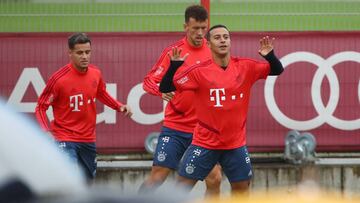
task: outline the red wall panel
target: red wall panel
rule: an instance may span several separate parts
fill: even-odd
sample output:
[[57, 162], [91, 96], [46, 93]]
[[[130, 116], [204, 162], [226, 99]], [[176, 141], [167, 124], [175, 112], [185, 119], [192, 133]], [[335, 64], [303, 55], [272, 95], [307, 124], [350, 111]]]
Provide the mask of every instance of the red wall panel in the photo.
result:
[[[272, 33], [232, 33], [232, 54], [262, 60], [257, 53], [259, 38], [267, 34], [276, 38], [275, 50], [277, 55], [285, 65], [285, 72], [279, 77], [269, 77], [266, 81], [260, 81], [253, 87], [247, 124], [248, 144], [251, 151], [282, 151], [286, 133], [291, 129], [314, 133], [318, 144], [317, 151], [352, 151], [360, 149], [360, 47], [359, 32], [274, 32]], [[131, 105], [134, 111], [134, 119], [126, 119], [120, 115], [106, 109], [106, 116], [103, 112], [104, 107], [100, 103], [98, 107], [99, 113], [97, 131], [98, 137], [97, 143], [99, 151], [105, 153], [114, 153], [144, 150], [144, 139], [151, 132], [160, 131], [163, 105], [160, 99], [144, 93], [141, 87], [142, 79], [156, 61], [163, 48], [182, 37], [183, 33], [91, 33], [93, 53], [92, 62], [100, 67], [110, 92], [123, 102]], [[22, 112], [33, 113], [37, 98], [50, 75], [68, 61], [67, 50], [67, 37], [70, 33], [30, 33], [22, 34], [6, 33], [0, 35], [0, 95]]]

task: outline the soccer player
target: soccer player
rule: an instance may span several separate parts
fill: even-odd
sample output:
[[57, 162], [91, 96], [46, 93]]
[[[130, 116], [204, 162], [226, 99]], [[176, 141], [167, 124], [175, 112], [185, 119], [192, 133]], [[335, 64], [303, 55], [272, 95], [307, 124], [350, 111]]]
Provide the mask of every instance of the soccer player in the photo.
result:
[[[208, 14], [205, 8], [199, 5], [192, 5], [187, 8], [185, 12], [185, 21], [184, 25], [185, 37], [176, 42], [165, 49], [156, 63], [144, 79], [143, 86], [144, 90], [149, 93], [156, 96], [162, 97], [163, 100], [168, 101], [165, 111], [165, 117], [154, 155], [153, 164], [150, 175], [141, 186], [139, 191], [143, 192], [155, 189], [163, 183], [169, 174], [171, 172], [177, 169], [184, 152], [190, 144], [192, 139], [192, 134], [197, 122], [193, 105], [192, 106], [194, 93], [190, 91], [179, 92], [175, 91], [164, 93], [159, 92], [159, 84], [170, 64], [170, 60], [166, 54], [175, 46], [187, 51], [191, 54], [180, 69], [185, 69], [190, 66], [207, 60], [211, 58], [211, 54], [204, 38], [208, 28]], [[219, 195], [220, 191], [221, 175], [221, 170], [219, 166], [215, 166], [214, 169], [206, 179], [207, 190], [205, 195]]]
[[246, 122], [251, 86], [259, 79], [264, 79], [269, 75], [280, 75], [284, 70], [282, 65], [274, 54], [273, 47], [273, 40], [267, 36], [261, 39], [259, 52], [268, 62], [260, 62], [252, 59], [233, 57], [230, 54], [230, 34], [225, 25], [216, 25], [210, 28], [206, 36], [208, 45], [212, 53], [212, 58], [199, 64], [193, 66], [184, 71], [180, 71], [174, 75], [178, 67], [192, 55], [185, 50], [181, 50], [179, 47], [174, 47], [169, 55], [171, 59], [171, 64], [160, 84], [160, 91], [166, 93], [176, 90], [180, 92], [187, 91], [191, 91], [195, 94], [193, 98], [198, 122], [194, 130], [193, 141], [185, 153], [183, 160], [179, 168], [179, 176], [178, 183], [192, 188], [198, 180], [203, 180], [207, 175], [216, 163], [220, 164], [231, 185], [232, 194], [243, 193], [247, 193], [252, 175], [252, 170], [250, 160], [246, 146]]
[[[95, 133], [96, 117], [96, 100], [98, 99], [106, 105], [130, 117], [132, 113], [129, 107], [112, 98], [106, 91], [106, 87], [99, 69], [90, 63], [91, 49], [91, 39], [84, 33], [75, 33], [68, 38], [68, 43], [70, 63], [61, 68], [51, 76], [38, 100], [38, 103], [35, 112], [37, 120], [43, 130], [50, 132], [58, 143], [59, 147], [70, 156], [70, 158], [79, 164], [89, 181], [95, 177], [96, 171], [96, 147], [95, 143], [96, 139]], [[46, 112], [50, 105], [53, 107], [54, 119], [49, 127]]]

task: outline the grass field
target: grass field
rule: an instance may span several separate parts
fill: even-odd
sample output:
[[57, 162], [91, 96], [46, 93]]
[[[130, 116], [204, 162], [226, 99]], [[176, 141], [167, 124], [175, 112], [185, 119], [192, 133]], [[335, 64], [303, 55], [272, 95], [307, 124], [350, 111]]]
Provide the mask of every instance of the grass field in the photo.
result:
[[[70, 32], [75, 31], [98, 32], [154, 31], [182, 31], [183, 15], [184, 10], [190, 3], [171, 3], [167, 2], [149, 3], [89, 3], [85, 4], [73, 3], [0, 3], [0, 32]], [[224, 3], [215, 2], [211, 4], [211, 24], [215, 24], [220, 23], [225, 24], [233, 31], [290, 31], [313, 30], [360, 30], [360, 1], [331, 1], [327, 2], [321, 1], [258, 1], [247, 1]]]

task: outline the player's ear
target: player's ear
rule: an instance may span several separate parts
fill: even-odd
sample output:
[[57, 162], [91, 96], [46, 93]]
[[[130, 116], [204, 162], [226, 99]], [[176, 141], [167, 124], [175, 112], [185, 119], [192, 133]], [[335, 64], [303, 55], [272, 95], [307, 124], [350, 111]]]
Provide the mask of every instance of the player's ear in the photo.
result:
[[72, 50], [71, 49], [68, 49], [68, 54], [70, 57]]
[[206, 43], [209, 48], [210, 48], [211, 44], [210, 46], [210, 38]]
[[187, 32], [188, 27], [186, 21], [183, 25], [184, 31]]

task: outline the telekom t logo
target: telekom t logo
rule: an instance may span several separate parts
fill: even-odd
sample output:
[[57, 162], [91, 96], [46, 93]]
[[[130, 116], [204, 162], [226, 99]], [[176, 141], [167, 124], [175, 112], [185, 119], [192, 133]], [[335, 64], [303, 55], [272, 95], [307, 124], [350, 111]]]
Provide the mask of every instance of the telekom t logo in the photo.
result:
[[[221, 101], [225, 101], [225, 90], [224, 88], [220, 88], [218, 89], [210, 89], [210, 101], [215, 101], [215, 103], [214, 107], [220, 107], [224, 106], [219, 102]], [[215, 93], [215, 95], [212, 94]]]
[[75, 109], [71, 110], [74, 111], [81, 111], [78, 109], [80, 108], [78, 107], [83, 105], [83, 96], [82, 94], [78, 94], [76, 95], [70, 96], [70, 107]]

